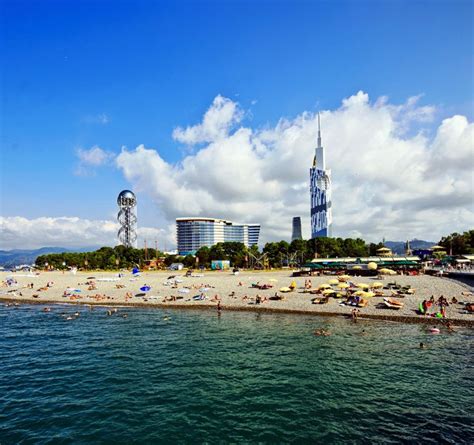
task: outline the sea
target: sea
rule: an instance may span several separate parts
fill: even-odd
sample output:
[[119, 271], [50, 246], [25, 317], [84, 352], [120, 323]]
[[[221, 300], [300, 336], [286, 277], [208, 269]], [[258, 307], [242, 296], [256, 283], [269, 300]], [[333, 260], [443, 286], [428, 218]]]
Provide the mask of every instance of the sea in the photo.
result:
[[[53, 305], [49, 313], [40, 305], [2, 306], [0, 310], [0, 444], [109, 444], [224, 443], [399, 444], [455, 444], [474, 444], [473, 391], [474, 365], [474, 333], [472, 329], [458, 327], [454, 333], [431, 334], [425, 325], [359, 320], [356, 324], [349, 319], [268, 313], [201, 310], [176, 310], [119, 308], [117, 313], [107, 314], [108, 309], [83, 306]], [[315, 336], [314, 330], [325, 329], [331, 335]]]

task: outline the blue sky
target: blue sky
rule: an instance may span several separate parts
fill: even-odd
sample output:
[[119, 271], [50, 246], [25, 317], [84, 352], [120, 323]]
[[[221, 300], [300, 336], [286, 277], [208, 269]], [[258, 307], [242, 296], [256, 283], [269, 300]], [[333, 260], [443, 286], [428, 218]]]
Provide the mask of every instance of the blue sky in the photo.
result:
[[[140, 144], [158, 149], [162, 158], [169, 163], [179, 162], [186, 153], [183, 145], [172, 138], [173, 128], [197, 124], [218, 93], [237, 102], [245, 112], [244, 124], [253, 128], [274, 127], [281, 117], [293, 118], [303, 112], [338, 108], [342, 99], [363, 90], [373, 98], [387, 95], [394, 104], [404, 103], [409, 97], [422, 94], [421, 103], [435, 105], [438, 113], [426, 129], [434, 128], [447, 116], [462, 114], [473, 120], [473, 3], [469, 1], [186, 1], [3, 1], [1, 34], [2, 74], [1, 137], [2, 167], [1, 215], [34, 218], [42, 216], [75, 216], [94, 219], [109, 219], [115, 211], [115, 198], [119, 190], [132, 186], [121, 171], [113, 167], [102, 167], [90, 175], [77, 175], [77, 148], [89, 149], [96, 145], [107, 151], [118, 153], [123, 145], [132, 150]], [[160, 213], [148, 195], [143, 195], [141, 212], [144, 224], [151, 226]]]

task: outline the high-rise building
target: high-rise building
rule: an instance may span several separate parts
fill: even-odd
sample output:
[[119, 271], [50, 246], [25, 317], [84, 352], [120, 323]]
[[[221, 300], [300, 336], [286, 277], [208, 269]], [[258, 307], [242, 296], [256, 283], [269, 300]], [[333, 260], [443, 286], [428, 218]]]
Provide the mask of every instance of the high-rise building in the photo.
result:
[[321, 135], [320, 116], [318, 112], [318, 132], [317, 145], [313, 161], [313, 165], [310, 171], [311, 214], [311, 238], [322, 237], [328, 237], [332, 236], [331, 181], [331, 171], [325, 168], [325, 156], [324, 149], [321, 142]]
[[301, 217], [293, 217], [292, 224], [292, 234], [291, 241], [302, 239]]
[[220, 242], [228, 242], [233, 241], [242, 243], [249, 247], [258, 244], [260, 229], [260, 224], [240, 224], [220, 219], [200, 217], [191, 217], [187, 218], [176, 218], [177, 236], [177, 246], [179, 255], [193, 254], [202, 247], [206, 246], [210, 247]]

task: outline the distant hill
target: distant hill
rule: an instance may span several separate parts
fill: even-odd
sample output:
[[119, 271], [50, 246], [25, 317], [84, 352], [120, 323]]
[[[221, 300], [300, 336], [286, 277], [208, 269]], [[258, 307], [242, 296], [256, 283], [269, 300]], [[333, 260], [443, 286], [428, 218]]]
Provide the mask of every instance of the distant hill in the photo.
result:
[[73, 249], [60, 247], [44, 247], [37, 249], [30, 249], [0, 250], [0, 266], [7, 268], [25, 264], [33, 264], [38, 256], [45, 254], [67, 252], [84, 252], [97, 250], [98, 247], [90, 247]]
[[[386, 241], [385, 246], [391, 249], [393, 253], [398, 254], [405, 254], [405, 247], [406, 241]], [[414, 239], [410, 241], [410, 246], [412, 250], [421, 249], [427, 249], [437, 244], [437, 242]]]

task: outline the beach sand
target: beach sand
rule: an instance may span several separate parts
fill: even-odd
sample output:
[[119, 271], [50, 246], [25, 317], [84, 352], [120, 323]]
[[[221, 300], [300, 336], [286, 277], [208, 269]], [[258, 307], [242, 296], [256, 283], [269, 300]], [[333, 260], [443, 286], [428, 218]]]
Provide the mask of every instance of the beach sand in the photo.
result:
[[[152, 306], [174, 308], [204, 308], [216, 310], [217, 302], [211, 301], [215, 294], [220, 295], [222, 310], [244, 310], [275, 311], [311, 314], [349, 316], [353, 307], [340, 305], [341, 299], [330, 298], [327, 304], [312, 304], [311, 300], [318, 295], [303, 293], [304, 284], [306, 277], [291, 278], [291, 270], [277, 271], [242, 271], [237, 276], [227, 271], [204, 272], [196, 276], [186, 277], [184, 271], [165, 271], [143, 272], [136, 278], [129, 272], [124, 272], [124, 277], [118, 278], [118, 272], [78, 272], [74, 275], [70, 272], [42, 272], [38, 274], [0, 272], [0, 278], [3, 282], [8, 277], [13, 277], [18, 283], [0, 288], [0, 300], [7, 302], [64, 303], [108, 305]], [[429, 317], [417, 315], [416, 311], [421, 301], [434, 295], [435, 299], [443, 295], [450, 301], [453, 296], [460, 302], [474, 302], [474, 296], [467, 294], [470, 290], [467, 286], [449, 279], [425, 275], [415, 276], [385, 276], [383, 284], [395, 281], [402, 286], [411, 285], [415, 290], [415, 294], [396, 299], [404, 303], [404, 307], [399, 310], [380, 308], [383, 297], [373, 297], [369, 299], [369, 306], [360, 309], [359, 318], [375, 318], [399, 321], [435, 323], [440, 320]], [[474, 325], [474, 315], [464, 313], [462, 304], [450, 304], [447, 310], [447, 318], [457, 324]], [[256, 305], [255, 298], [257, 294], [264, 298], [273, 296], [277, 291], [285, 300], [275, 301], [270, 300]], [[330, 280], [333, 276], [311, 277], [313, 289]], [[350, 282], [370, 284], [377, 280], [366, 277], [352, 277]], [[297, 289], [290, 293], [279, 293], [280, 287], [288, 287], [293, 280], [297, 283]], [[274, 285], [272, 289], [262, 290], [250, 287], [253, 283]], [[192, 297], [200, 294], [201, 287], [209, 288], [203, 292], [207, 299], [195, 301]], [[96, 290], [88, 290], [87, 281], [95, 281]], [[144, 285], [150, 286], [151, 290], [145, 293], [139, 290]], [[64, 291], [68, 288], [74, 296], [63, 296]], [[178, 278], [177, 287], [172, 287], [169, 283]], [[176, 297], [176, 301], [165, 301], [172, 296]], [[50, 288], [45, 287], [49, 281], [54, 283]], [[385, 296], [390, 296], [390, 290], [384, 290]], [[132, 298], [125, 298], [128, 292], [132, 294]], [[102, 294], [103, 298], [94, 298], [98, 294]], [[26, 286], [33, 282], [33, 289]], [[171, 275], [176, 278], [167, 280]]]

